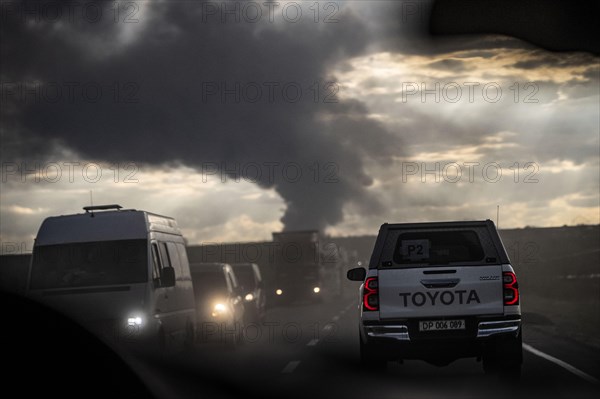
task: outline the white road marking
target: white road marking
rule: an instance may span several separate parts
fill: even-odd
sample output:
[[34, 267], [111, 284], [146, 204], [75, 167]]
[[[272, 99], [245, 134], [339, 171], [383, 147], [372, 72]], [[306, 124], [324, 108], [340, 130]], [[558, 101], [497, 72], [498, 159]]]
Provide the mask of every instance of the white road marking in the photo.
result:
[[286, 374], [288, 373], [292, 373], [300, 363], [300, 361], [290, 361], [284, 368], [281, 372]]
[[561, 367], [583, 379], [589, 382], [597, 385], [600, 381], [594, 377], [559, 359], [543, 352], [523, 342], [523, 349], [528, 351], [535, 355], [545, 359]]
[[324, 331], [327, 331], [333, 328], [333, 325], [331, 324], [326, 324], [323, 328]]
[[332, 320], [334, 322], [338, 321], [339, 319], [339, 315], [338, 317], [337, 315], [333, 317]]
[[318, 342], [320, 340], [316, 339], [314, 339], [310, 340], [307, 344], [307, 346], [315, 346]]

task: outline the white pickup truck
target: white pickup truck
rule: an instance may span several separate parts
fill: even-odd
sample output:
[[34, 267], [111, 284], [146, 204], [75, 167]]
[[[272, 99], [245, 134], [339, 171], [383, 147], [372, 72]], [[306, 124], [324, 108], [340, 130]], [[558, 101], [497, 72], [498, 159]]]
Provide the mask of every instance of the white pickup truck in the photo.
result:
[[360, 318], [359, 323], [361, 364], [372, 369], [384, 368], [388, 360], [420, 359], [439, 366], [446, 365], [459, 358], [473, 357], [482, 360], [485, 372], [500, 372], [512, 376], [519, 376], [522, 362], [520, 297], [517, 279], [493, 221], [485, 221], [394, 224], [382, 224], [369, 264], [369, 269], [355, 268], [348, 271], [348, 279], [362, 282], [360, 289]]

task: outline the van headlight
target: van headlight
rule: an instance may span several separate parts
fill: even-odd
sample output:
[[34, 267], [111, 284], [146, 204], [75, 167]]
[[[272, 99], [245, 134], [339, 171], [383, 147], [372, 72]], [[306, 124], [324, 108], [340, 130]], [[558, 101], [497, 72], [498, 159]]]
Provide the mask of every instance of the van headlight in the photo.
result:
[[141, 316], [132, 316], [127, 319], [127, 325], [130, 326], [141, 326], [143, 322], [143, 320]]

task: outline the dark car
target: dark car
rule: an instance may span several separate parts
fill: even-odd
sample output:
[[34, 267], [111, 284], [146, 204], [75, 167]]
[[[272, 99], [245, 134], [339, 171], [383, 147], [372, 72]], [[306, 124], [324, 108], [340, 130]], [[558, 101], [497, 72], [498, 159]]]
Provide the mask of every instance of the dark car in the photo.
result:
[[190, 265], [197, 312], [197, 338], [201, 343], [210, 342], [216, 342], [234, 345], [241, 342], [244, 325], [244, 305], [239, 284], [232, 267], [225, 263], [194, 263]]
[[266, 294], [258, 265], [253, 263], [240, 263], [238, 264], [232, 264], [233, 269], [240, 285], [242, 296], [244, 300], [245, 314], [245, 319], [246, 323], [258, 323], [264, 321], [266, 305]]

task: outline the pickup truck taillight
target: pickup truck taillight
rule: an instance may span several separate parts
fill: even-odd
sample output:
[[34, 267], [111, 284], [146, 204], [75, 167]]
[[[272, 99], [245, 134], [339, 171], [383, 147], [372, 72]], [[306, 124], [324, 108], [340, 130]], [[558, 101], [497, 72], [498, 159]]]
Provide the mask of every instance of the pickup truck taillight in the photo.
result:
[[378, 277], [370, 277], [365, 280], [363, 291], [363, 311], [379, 311], [378, 283]]
[[518, 284], [516, 276], [513, 272], [503, 272], [503, 289], [504, 305], [515, 305], [519, 304], [519, 295]]

